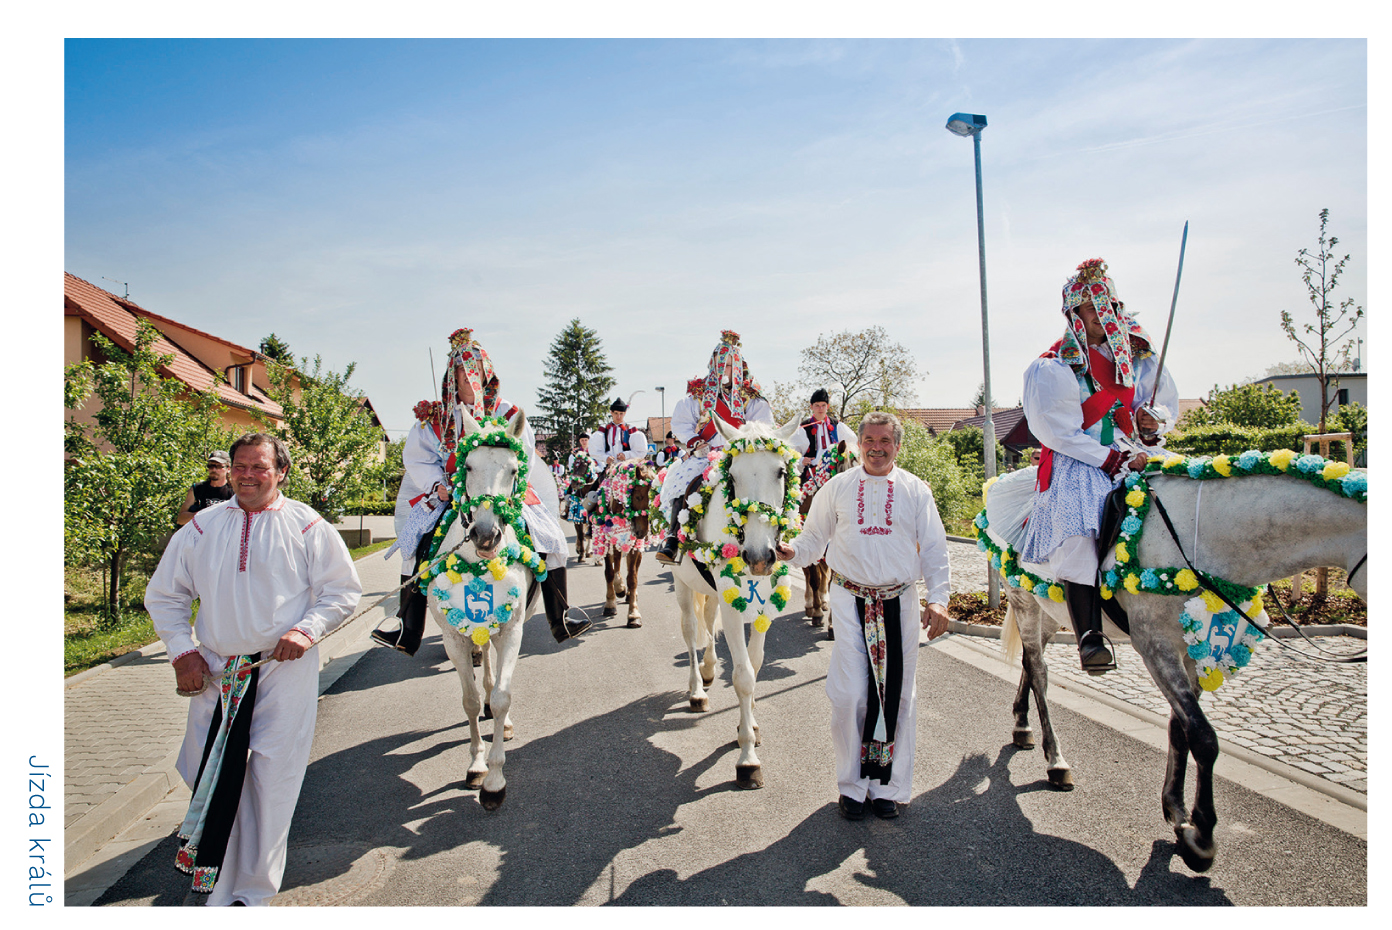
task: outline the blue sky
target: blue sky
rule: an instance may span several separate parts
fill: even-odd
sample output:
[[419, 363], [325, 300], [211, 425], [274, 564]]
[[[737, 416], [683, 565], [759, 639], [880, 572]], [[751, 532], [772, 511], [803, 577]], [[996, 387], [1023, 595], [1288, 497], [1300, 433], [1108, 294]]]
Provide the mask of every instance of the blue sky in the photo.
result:
[[1059, 335], [1058, 288], [1080, 260], [1105, 257], [1128, 307], [1161, 339], [1184, 221], [1191, 227], [1171, 360], [1183, 396], [1194, 397], [1297, 356], [1279, 328], [1279, 311], [1308, 312], [1295, 252], [1315, 244], [1321, 207], [1352, 258], [1340, 294], [1367, 306], [1367, 44], [1362, 40], [921, 40], [305, 41], [69, 40], [65, 43], [64, 269], [133, 299], [150, 309], [251, 347], [271, 331], [337, 369], [357, 361], [354, 383], [369, 393], [390, 430], [407, 427], [411, 405], [432, 393], [428, 349], [440, 360], [449, 331], [471, 325], [494, 358], [509, 399], [531, 406], [549, 343], [572, 316], [600, 332], [621, 393], [640, 391], [629, 419], [660, 413], [655, 386], [664, 385], [669, 413], [686, 379], [700, 374], [722, 327], [741, 331], [754, 375], [767, 385], [795, 380], [800, 350], [822, 334], [881, 324], [921, 362], [920, 406], [966, 406], [982, 376], [972, 145], [942, 128], [955, 110], [988, 115], [982, 146], [994, 389], [999, 403], [1017, 401], [1023, 367]]

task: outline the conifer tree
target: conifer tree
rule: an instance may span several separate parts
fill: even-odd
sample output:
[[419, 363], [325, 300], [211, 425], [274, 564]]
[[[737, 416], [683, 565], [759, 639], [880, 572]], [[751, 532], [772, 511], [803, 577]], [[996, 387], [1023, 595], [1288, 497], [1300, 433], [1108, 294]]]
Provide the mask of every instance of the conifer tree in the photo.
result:
[[579, 437], [597, 429], [607, 418], [610, 392], [615, 384], [596, 331], [584, 326], [578, 318], [573, 318], [551, 344], [545, 368], [547, 381], [538, 392], [538, 425], [540, 430], [549, 434], [548, 450], [563, 455], [574, 447]]

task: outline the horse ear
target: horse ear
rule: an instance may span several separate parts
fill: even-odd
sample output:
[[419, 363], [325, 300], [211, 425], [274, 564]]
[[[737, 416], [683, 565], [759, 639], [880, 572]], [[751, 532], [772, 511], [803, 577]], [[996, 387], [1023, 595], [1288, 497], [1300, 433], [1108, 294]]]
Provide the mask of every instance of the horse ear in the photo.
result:
[[774, 431], [777, 438], [785, 442], [790, 440], [800, 426], [799, 418], [795, 417], [788, 422]]
[[462, 435], [470, 435], [479, 431], [480, 427], [479, 423], [474, 418], [470, 412], [466, 410], [462, 410]]
[[513, 438], [520, 440], [525, 429], [527, 420], [524, 410], [519, 406], [516, 410], [516, 414], [508, 425], [507, 435]]
[[842, 440], [838, 442], [837, 448], [838, 454], [844, 455], [846, 451], [847, 444], [845, 440]]
[[718, 432], [727, 442], [733, 441], [737, 436], [737, 428], [728, 423], [717, 413], [712, 412], [712, 417]]

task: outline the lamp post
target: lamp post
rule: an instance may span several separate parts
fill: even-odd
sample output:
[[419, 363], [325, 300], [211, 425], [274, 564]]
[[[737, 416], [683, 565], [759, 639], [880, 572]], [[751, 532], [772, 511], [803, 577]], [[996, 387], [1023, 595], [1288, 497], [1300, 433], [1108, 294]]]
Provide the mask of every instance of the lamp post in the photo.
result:
[[[661, 413], [660, 418], [665, 422], [665, 387], [659, 386], [654, 389], [660, 394]], [[665, 440], [665, 434], [662, 438]], [[669, 427], [667, 431], [671, 431]]]
[[[945, 127], [956, 135], [972, 138], [974, 147], [981, 309], [984, 380], [983, 387], [984, 420], [983, 425], [984, 470], [987, 481], [996, 475], [995, 446], [989, 343], [982, 187], [981, 172], [980, 134], [987, 124], [985, 115], [953, 113]], [[988, 566], [988, 598], [990, 607], [994, 609], [999, 603], [999, 575]]]

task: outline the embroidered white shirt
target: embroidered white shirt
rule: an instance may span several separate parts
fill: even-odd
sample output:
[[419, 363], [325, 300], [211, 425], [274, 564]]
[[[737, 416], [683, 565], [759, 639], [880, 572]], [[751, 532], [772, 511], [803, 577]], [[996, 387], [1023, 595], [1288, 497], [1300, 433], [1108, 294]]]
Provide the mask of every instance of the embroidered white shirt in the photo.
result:
[[[361, 596], [362, 585], [340, 534], [309, 506], [281, 495], [264, 511], [246, 512], [235, 499], [201, 511], [173, 536], [146, 590], [145, 605], [171, 658], [194, 649], [196, 642], [223, 657], [269, 651], [286, 632], [296, 628], [316, 642], [350, 616]], [[191, 605], [196, 597], [200, 604], [197, 620], [190, 629]]]

